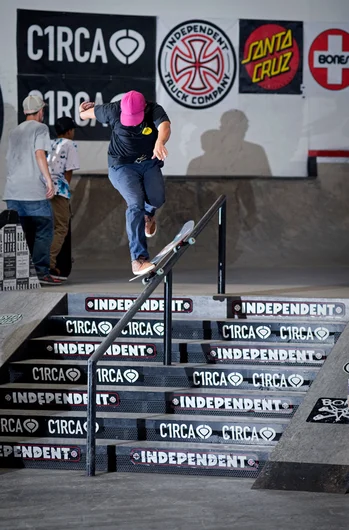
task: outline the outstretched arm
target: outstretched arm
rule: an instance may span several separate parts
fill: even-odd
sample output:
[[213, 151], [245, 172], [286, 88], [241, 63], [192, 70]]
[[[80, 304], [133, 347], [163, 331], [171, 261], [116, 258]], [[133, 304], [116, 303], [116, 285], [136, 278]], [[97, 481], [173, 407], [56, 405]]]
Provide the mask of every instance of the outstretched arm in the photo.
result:
[[163, 121], [158, 127], [158, 137], [154, 147], [153, 155], [152, 159], [157, 158], [160, 160], [164, 161], [167, 156], [168, 156], [168, 152], [165, 146], [166, 143], [170, 137], [171, 133], [171, 125], [169, 121]]
[[91, 119], [95, 119], [95, 114], [94, 109], [95, 103], [91, 102], [84, 102], [80, 104], [79, 109], [80, 118], [83, 120]]

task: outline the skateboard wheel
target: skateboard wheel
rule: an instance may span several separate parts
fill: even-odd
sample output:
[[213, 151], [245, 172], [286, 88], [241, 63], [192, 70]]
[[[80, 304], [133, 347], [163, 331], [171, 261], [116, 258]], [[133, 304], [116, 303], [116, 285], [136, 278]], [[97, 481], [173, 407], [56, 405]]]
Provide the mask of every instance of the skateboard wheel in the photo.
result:
[[188, 239], [189, 246], [190, 245], [194, 245], [196, 242], [195, 238], [192, 237]]
[[147, 285], [149, 282], [149, 278], [146, 277], [142, 279], [142, 283], [143, 285]]
[[163, 275], [164, 274], [164, 270], [161, 268], [160, 268], [156, 271], [157, 275]]

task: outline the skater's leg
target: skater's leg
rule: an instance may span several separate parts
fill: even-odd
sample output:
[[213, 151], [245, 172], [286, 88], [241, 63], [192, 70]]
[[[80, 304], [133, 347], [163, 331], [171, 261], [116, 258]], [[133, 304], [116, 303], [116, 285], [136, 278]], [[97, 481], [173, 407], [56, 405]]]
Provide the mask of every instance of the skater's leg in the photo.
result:
[[126, 228], [129, 241], [131, 260], [136, 260], [141, 256], [147, 259], [149, 258], [145, 233], [145, 222], [144, 218], [145, 212], [144, 206], [145, 198], [142, 176], [133, 168], [133, 164], [109, 167], [109, 178], [115, 189], [117, 189], [127, 203], [126, 218]]
[[144, 186], [146, 199], [145, 208], [146, 215], [145, 216], [145, 231], [146, 237], [153, 237], [157, 230], [157, 226], [155, 218], [155, 211], [163, 205], [165, 201], [165, 188], [163, 176], [161, 170], [164, 162], [156, 160], [151, 160], [146, 163], [148, 166], [144, 172]]
[[62, 196], [56, 195], [51, 199], [51, 205], [53, 210], [54, 220], [54, 234], [50, 252], [50, 269], [52, 270], [56, 268], [56, 260], [59, 253], [63, 245], [64, 241], [69, 229], [70, 212], [69, 203], [69, 199]]

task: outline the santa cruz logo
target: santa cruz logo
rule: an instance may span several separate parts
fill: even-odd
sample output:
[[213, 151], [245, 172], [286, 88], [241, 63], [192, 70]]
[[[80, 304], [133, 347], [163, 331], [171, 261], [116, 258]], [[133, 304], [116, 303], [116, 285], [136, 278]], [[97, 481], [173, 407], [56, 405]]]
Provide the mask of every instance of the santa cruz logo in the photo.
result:
[[236, 56], [233, 46], [226, 34], [218, 27], [210, 22], [199, 20], [192, 20], [178, 25], [170, 31], [164, 40], [160, 49], [158, 66], [162, 83], [169, 95], [178, 103], [188, 108], [197, 109], [207, 108], [217, 104], [228, 94], [234, 82], [236, 73]]
[[330, 29], [323, 32], [315, 38], [310, 48], [309, 55], [309, 65], [311, 73], [317, 83], [326, 89], [331, 90], [343, 90], [349, 86], [349, 33], [340, 29]]

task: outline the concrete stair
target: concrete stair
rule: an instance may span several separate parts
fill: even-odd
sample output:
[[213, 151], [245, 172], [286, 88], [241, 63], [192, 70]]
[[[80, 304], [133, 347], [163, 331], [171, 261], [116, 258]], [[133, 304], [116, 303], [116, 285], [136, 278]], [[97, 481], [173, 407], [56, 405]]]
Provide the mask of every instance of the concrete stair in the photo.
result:
[[[163, 303], [160, 297], [151, 299], [130, 323], [122, 337], [109, 348], [97, 368], [97, 471], [114, 471], [200, 474], [241, 477], [256, 477], [267, 461], [270, 453], [279, 441], [346, 325], [348, 310], [346, 300], [261, 300], [251, 297], [242, 300], [232, 296], [174, 297], [172, 366], [163, 366]], [[87, 360], [132, 302], [135, 297], [81, 294], [67, 296], [67, 314], [51, 314], [41, 322], [36, 331], [15, 353], [2, 368], [0, 374], [0, 466], [5, 467], [34, 467], [83, 469], [86, 463]]]

